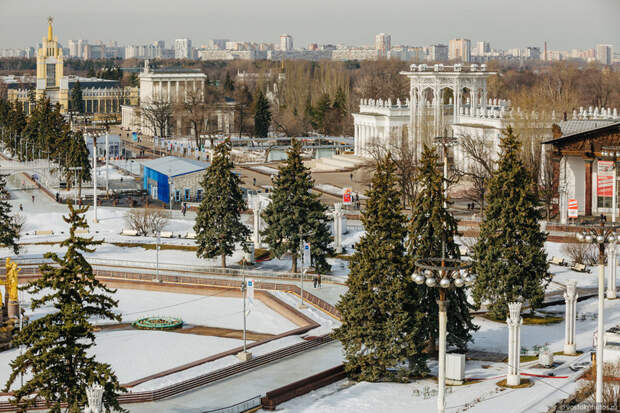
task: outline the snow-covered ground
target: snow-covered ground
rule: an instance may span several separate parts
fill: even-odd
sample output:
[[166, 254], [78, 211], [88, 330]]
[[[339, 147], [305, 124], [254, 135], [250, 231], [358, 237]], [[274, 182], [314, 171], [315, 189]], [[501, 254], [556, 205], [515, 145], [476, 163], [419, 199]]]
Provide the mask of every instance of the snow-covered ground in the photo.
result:
[[[111, 364], [121, 382], [129, 382], [183, 364], [225, 351], [242, 345], [242, 340], [171, 332], [131, 330], [105, 330], [96, 333], [96, 345], [92, 351], [98, 360]], [[236, 329], [243, 328], [242, 300], [238, 298], [120, 289], [113, 295], [119, 302], [117, 312], [121, 314], [125, 323], [150, 315], [181, 317], [187, 324]], [[296, 328], [295, 324], [257, 300], [252, 300], [248, 307], [247, 328], [256, 332], [277, 334]], [[168, 376], [141, 384], [134, 391], [155, 389], [240, 362], [235, 356], [229, 356]], [[252, 348], [253, 355], [258, 356], [304, 341], [300, 336], [290, 336]], [[303, 312], [324, 325], [308, 333], [314, 335], [327, 333], [340, 324], [312, 306]], [[0, 382], [5, 383], [10, 371], [9, 364], [19, 353], [18, 348], [0, 353]], [[29, 308], [31, 296], [23, 291], [21, 298], [27, 316], [34, 320], [54, 310], [50, 307], [44, 307], [33, 311]], [[296, 304], [295, 298], [286, 293], [277, 292], [278, 297], [292, 304]], [[98, 320], [104, 324], [109, 324], [110, 320]]]
[[[507, 353], [508, 343], [508, 331], [505, 323], [494, 322], [477, 316], [474, 322], [481, 327], [477, 332], [473, 333], [474, 342], [469, 346], [473, 349], [495, 352]], [[561, 351], [563, 347], [565, 330], [565, 324], [563, 320], [559, 323], [546, 325], [522, 325], [521, 330], [521, 346], [530, 349], [535, 345], [542, 346], [547, 344], [552, 351]], [[597, 327], [597, 321], [596, 317], [598, 301], [595, 297], [577, 303], [576, 342], [578, 350], [592, 346], [593, 340], [593, 333]], [[605, 300], [605, 326], [609, 327], [620, 324], [620, 300]], [[559, 316], [564, 316], [564, 305], [545, 307], [543, 311], [558, 312]], [[585, 320], [581, 320], [581, 315], [585, 315]]]
[[[169, 316], [182, 318], [185, 324], [234, 329], [243, 329], [243, 320], [242, 299], [231, 297], [219, 297], [215, 295], [197, 295], [125, 289], [118, 289], [112, 297], [118, 301], [118, 306], [114, 311], [121, 315], [123, 322], [132, 322], [147, 316]], [[249, 300], [246, 320], [248, 330], [269, 334], [279, 334], [299, 327], [258, 300]], [[26, 292], [21, 292], [20, 300], [26, 311], [27, 316], [33, 319], [39, 318], [53, 310], [50, 306], [34, 310], [30, 309], [31, 296]], [[114, 324], [116, 321], [104, 320], [93, 320], [97, 324]]]
[[[91, 350], [98, 361], [110, 364], [117, 375], [121, 383], [125, 383], [168, 369], [240, 346], [243, 341], [235, 339], [168, 332], [131, 330], [121, 331], [104, 331], [96, 333], [96, 344]], [[9, 362], [19, 356], [19, 349], [13, 349], [6, 351], [0, 352], [0, 383], [5, 384], [10, 374]]]

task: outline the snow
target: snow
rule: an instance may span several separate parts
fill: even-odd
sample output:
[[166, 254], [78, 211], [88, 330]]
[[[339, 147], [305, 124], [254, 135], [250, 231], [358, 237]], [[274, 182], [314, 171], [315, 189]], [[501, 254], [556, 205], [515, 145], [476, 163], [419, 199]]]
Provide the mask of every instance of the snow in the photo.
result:
[[254, 165], [250, 166], [247, 166], [247, 169], [253, 170], [259, 172], [270, 175], [277, 175], [279, 172], [279, 170], [274, 168], [269, 167], [260, 165]]
[[[153, 390], [196, 377], [236, 364], [241, 361], [235, 356], [227, 356], [222, 358], [166, 376], [149, 381], [132, 388], [132, 392]], [[302, 342], [304, 340], [297, 336], [291, 336], [272, 341], [259, 346], [247, 350], [252, 353], [253, 357], [257, 357], [277, 350], [286, 347]]]
[[[135, 330], [125, 331], [104, 331], [96, 333], [96, 344], [91, 350], [89, 354], [94, 354], [99, 362], [109, 363], [112, 367], [121, 383], [128, 382], [205, 357], [219, 353], [243, 344], [241, 340], [170, 332]], [[17, 357], [19, 349], [0, 352], [0, 382], [6, 383], [10, 373], [9, 362]], [[25, 381], [29, 378], [25, 376]]]
[[[317, 190], [333, 195], [338, 196], [342, 196], [344, 193], [344, 188], [340, 188], [340, 187], [329, 184], [318, 184], [314, 186]], [[355, 192], [352, 194], [357, 195], [359, 195], [360, 200], [368, 199], [368, 197], [364, 195]]]

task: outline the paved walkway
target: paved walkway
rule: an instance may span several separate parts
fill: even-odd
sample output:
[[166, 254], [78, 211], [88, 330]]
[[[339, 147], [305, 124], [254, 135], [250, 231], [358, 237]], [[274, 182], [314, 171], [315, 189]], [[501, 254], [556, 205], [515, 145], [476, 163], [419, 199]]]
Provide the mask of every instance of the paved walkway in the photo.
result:
[[344, 359], [340, 342], [332, 342], [314, 349], [256, 369], [244, 374], [240, 374], [213, 384], [172, 398], [150, 403], [124, 405], [131, 413], [172, 412], [197, 413], [212, 409], [226, 407], [258, 395], [263, 395], [267, 392], [318, 373], [341, 364]]

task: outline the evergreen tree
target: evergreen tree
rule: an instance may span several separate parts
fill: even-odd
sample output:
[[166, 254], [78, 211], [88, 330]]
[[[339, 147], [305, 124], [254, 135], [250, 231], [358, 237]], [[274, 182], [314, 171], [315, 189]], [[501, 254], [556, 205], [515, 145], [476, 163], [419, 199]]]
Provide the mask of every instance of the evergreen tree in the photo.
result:
[[4, 247], [11, 248], [15, 254], [19, 254], [19, 247], [18, 240], [20, 236], [20, 226], [13, 215], [11, 215], [11, 206], [8, 201], [10, 196], [6, 188], [6, 181], [4, 175], [0, 175], [0, 246]]
[[297, 260], [300, 244], [300, 232], [310, 234], [303, 237], [304, 241], [309, 242], [314, 268], [320, 272], [328, 272], [330, 267], [325, 258], [334, 251], [329, 245], [331, 241], [331, 235], [327, 224], [328, 220], [326, 213], [327, 207], [321, 203], [318, 195], [311, 192], [314, 182], [308, 169], [304, 166], [301, 156], [301, 143], [293, 138], [286, 163], [280, 169], [278, 175], [273, 178], [273, 189], [270, 203], [265, 210], [262, 215], [267, 227], [262, 233], [272, 252], [277, 258], [289, 252], [292, 256], [292, 271], [297, 272]]
[[266, 138], [268, 134], [271, 123], [272, 115], [271, 115], [269, 102], [260, 88], [255, 98], [254, 107], [254, 136], [261, 138]]
[[512, 128], [508, 127], [505, 131], [500, 144], [501, 154], [497, 169], [489, 180], [488, 199], [483, 222], [480, 227], [480, 234], [474, 251], [475, 269], [478, 277], [473, 290], [473, 297], [477, 305], [484, 303], [488, 305], [490, 316], [497, 319], [505, 319], [507, 312], [507, 303], [522, 298], [527, 301], [532, 311], [543, 303], [545, 289], [550, 279], [544, 243], [547, 234], [540, 230], [539, 223], [541, 217], [534, 179], [524, 165], [519, 155], [521, 144], [514, 135]]
[[117, 393], [125, 390], [119, 385], [117, 377], [109, 364], [97, 362], [94, 356], [88, 356], [89, 350], [96, 344], [91, 318], [109, 319], [121, 322], [121, 317], [113, 312], [118, 302], [107, 295], [115, 292], [96, 280], [91, 267], [83, 256], [82, 252], [92, 253], [95, 246], [101, 243], [90, 238], [83, 238], [76, 235], [76, 230], [88, 227], [84, 215], [88, 208], [75, 209], [69, 202], [69, 216], [62, 219], [70, 225], [70, 236], [60, 244], [68, 250], [62, 258], [54, 253], [46, 253], [45, 257], [53, 261], [55, 265], [45, 264], [40, 267], [42, 276], [22, 287], [33, 296], [32, 309], [50, 307], [56, 310], [38, 319], [32, 320], [12, 339], [15, 346], [25, 346], [25, 352], [10, 363], [12, 371], [3, 391], [8, 391], [22, 373], [28, 379], [22, 387], [13, 391], [13, 403], [21, 408], [26, 408], [34, 402], [36, 396], [43, 397], [51, 406], [49, 412], [61, 413], [61, 403], [67, 403], [69, 409], [76, 410], [86, 402], [86, 387], [95, 382], [104, 386], [103, 401], [105, 408], [123, 411], [117, 400]]
[[[350, 376], [356, 380], [376, 381], [393, 376], [394, 369], [399, 369], [398, 376], [418, 375], [426, 371], [425, 356], [422, 352], [425, 341], [420, 339], [423, 333], [425, 320], [419, 306], [420, 293], [411, 279], [405, 252], [406, 220], [400, 211], [400, 195], [393, 161], [388, 157], [378, 163], [368, 195], [367, 205], [361, 216], [366, 233], [355, 246], [355, 251], [350, 261], [350, 272], [346, 282], [348, 289], [337, 304], [342, 320], [342, 326], [334, 331], [334, 336], [342, 342], [346, 355], [345, 368]], [[404, 368], [408, 361], [408, 369]]]
[[331, 101], [329, 95], [325, 92], [320, 98], [314, 111], [313, 112], [313, 124], [315, 128], [322, 134], [326, 135], [327, 134], [329, 114], [331, 107]]
[[234, 83], [230, 75], [230, 72], [226, 71], [226, 76], [224, 84], [224, 90], [228, 92], [233, 92], [235, 89]]
[[71, 111], [82, 113], [84, 112], [83, 107], [83, 99], [81, 85], [78, 79], [71, 90], [71, 95], [69, 104], [70, 104]]
[[[416, 260], [434, 257], [439, 258], [443, 256], [454, 259], [460, 258], [458, 246], [455, 241], [458, 229], [457, 221], [444, 205], [447, 201], [443, 189], [444, 179], [440, 170], [437, 153], [433, 148], [425, 146], [420, 161], [417, 179], [418, 187], [418, 192], [412, 207], [412, 216], [409, 226], [408, 250], [410, 258], [410, 275], [414, 270], [414, 264]], [[447, 343], [457, 347], [461, 350], [465, 350], [468, 342], [472, 339], [470, 332], [479, 328], [472, 323], [471, 306], [467, 301], [467, 295], [463, 288], [456, 288], [446, 290], [446, 297], [448, 301], [448, 308]], [[427, 339], [430, 346], [434, 349], [438, 335], [438, 305], [439, 293], [438, 288], [430, 288], [425, 285], [416, 287], [421, 290], [421, 303], [423, 311], [427, 313], [427, 318], [424, 326], [426, 331], [424, 335]]]
[[221, 255], [222, 267], [226, 267], [226, 257], [234, 252], [236, 243], [246, 241], [250, 231], [241, 221], [241, 212], [247, 208], [240, 186], [241, 181], [239, 177], [233, 173], [233, 163], [230, 158], [230, 142], [227, 141], [216, 146], [212, 162], [202, 180], [201, 185], [204, 190], [204, 197], [200, 204], [194, 228], [198, 246], [197, 257], [210, 258]]

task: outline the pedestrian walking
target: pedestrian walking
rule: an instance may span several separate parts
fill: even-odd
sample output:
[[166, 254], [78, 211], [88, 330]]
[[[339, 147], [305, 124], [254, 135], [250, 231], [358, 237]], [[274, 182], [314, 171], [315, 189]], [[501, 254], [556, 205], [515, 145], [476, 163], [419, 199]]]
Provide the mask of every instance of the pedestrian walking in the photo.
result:
[[350, 173], [350, 180], [353, 181], [353, 173]]
[[182, 206], [182, 207], [181, 211], [183, 216], [187, 215], [186, 214], [187, 206], [188, 205], [184, 202]]
[[253, 186], [256, 186], [256, 179], [257, 178], [253, 177]]
[[313, 279], [313, 284], [314, 288], [317, 288], [318, 282], [317, 276], [314, 276]]
[[59, 194], [60, 193], [56, 192], [55, 197], [57, 204], [59, 201]]
[[20, 211], [23, 211], [23, 205], [20, 203], [19, 207]]
[[35, 195], [32, 195], [32, 202], [34, 205], [35, 201]]
[[321, 288], [321, 275], [319, 272], [317, 279], [318, 288]]

